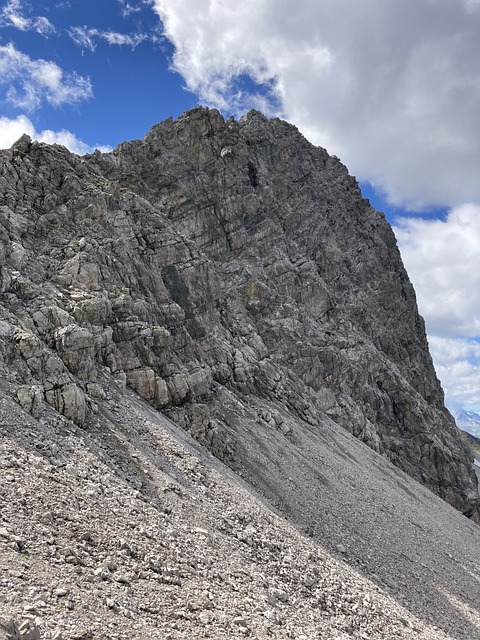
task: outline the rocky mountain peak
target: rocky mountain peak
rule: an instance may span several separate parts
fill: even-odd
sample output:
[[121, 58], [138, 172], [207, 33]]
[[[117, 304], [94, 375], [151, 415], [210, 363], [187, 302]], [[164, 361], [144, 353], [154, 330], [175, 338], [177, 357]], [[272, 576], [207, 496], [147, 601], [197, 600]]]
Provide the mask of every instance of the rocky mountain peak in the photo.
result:
[[293, 451], [310, 431], [321, 437], [325, 425], [338, 424], [470, 517], [478, 517], [479, 496], [469, 453], [443, 403], [443, 394], [429, 355], [424, 326], [390, 226], [361, 194], [357, 183], [338, 159], [308, 142], [291, 124], [252, 111], [238, 121], [224, 118], [215, 110], [198, 108], [154, 126], [144, 139], [123, 143], [110, 153], [79, 157], [58, 146], [48, 146], [22, 137], [11, 149], [0, 153], [1, 320], [2, 392], [39, 418], [46, 404], [87, 430], [99, 418], [104, 394], [98, 377], [105, 372], [119, 385], [129, 388], [187, 431], [235, 470], [242, 469], [254, 484], [267, 492], [276, 471], [268, 467], [271, 436]]

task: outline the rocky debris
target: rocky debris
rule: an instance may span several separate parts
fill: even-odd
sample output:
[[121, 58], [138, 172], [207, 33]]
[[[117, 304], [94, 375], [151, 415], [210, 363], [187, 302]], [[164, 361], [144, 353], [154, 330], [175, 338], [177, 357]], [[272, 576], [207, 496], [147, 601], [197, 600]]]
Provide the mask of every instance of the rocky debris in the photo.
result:
[[[464, 517], [334, 424], [327, 428], [329, 443], [317, 444], [312, 456], [324, 475], [308, 508], [316, 521], [315, 531], [304, 534], [301, 522], [294, 527], [241, 480], [182, 431], [128, 391], [123, 390], [103, 371], [97, 379], [105, 394], [104, 407], [111, 420], [96, 414], [82, 429], [46, 407], [40, 421], [30, 418], [10, 399], [0, 400], [0, 493], [2, 505], [0, 533], [0, 637], [10, 640], [71, 640], [76, 639], [109, 640], [153, 638], [292, 638], [468, 640], [479, 636], [480, 620], [476, 605], [480, 596], [478, 577], [480, 529]], [[293, 467], [306, 492], [311, 478], [298, 466]], [[277, 496], [286, 489], [278, 480]], [[272, 426], [265, 425], [265, 433], [273, 436]]]
[[17, 388], [17, 398], [20, 406], [33, 416], [36, 418], [40, 417], [43, 406], [43, 396], [44, 398], [43, 390], [40, 386], [36, 385], [26, 386]]

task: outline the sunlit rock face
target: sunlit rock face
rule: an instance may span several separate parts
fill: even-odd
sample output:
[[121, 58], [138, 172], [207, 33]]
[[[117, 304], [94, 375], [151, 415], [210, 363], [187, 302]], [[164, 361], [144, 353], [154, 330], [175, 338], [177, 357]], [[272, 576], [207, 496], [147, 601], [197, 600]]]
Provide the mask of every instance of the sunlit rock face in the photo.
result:
[[326, 423], [340, 425], [470, 517], [478, 517], [478, 491], [469, 453], [443, 403], [443, 393], [435, 374], [413, 288], [402, 264], [392, 229], [361, 195], [357, 183], [338, 159], [306, 141], [292, 125], [253, 111], [237, 121], [223, 118], [217, 111], [200, 108], [154, 126], [144, 140], [123, 143], [111, 153], [77, 157], [62, 147], [31, 142], [26, 136], [0, 156], [0, 260], [2, 389], [38, 418], [44, 402], [84, 428], [101, 408], [104, 393], [97, 381], [100, 370], [131, 389], [184, 428], [232, 468], [247, 468], [256, 484], [268, 490], [267, 475], [257, 459], [268, 460], [270, 442], [288, 442], [289, 452], [305, 431], [321, 435]]

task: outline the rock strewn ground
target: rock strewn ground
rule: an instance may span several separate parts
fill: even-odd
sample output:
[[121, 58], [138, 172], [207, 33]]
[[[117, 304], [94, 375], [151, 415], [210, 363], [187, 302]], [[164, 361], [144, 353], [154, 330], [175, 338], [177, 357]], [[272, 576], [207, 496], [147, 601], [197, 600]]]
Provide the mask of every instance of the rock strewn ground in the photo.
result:
[[[353, 505], [334, 503], [340, 489], [319, 484], [314, 499], [328, 506], [313, 538], [305, 536], [249, 491], [247, 485], [182, 432], [134, 397], [105, 382], [106, 403], [84, 431], [47, 408], [38, 423], [5, 398], [0, 403], [0, 492], [2, 507], [0, 531], [0, 611], [4, 630], [2, 638], [27, 640], [37, 638], [54, 639], [240, 638], [317, 639], [472, 639], [480, 637], [479, 528], [347, 434], [339, 434], [343, 441], [343, 466], [334, 470], [339, 483], [358, 468], [352, 457], [368, 452], [362, 463], [369, 465], [367, 481], [359, 474], [354, 497], [370, 526], [362, 530], [363, 545], [342, 535]], [[391, 473], [401, 475], [404, 489], [391, 487]], [[409, 573], [394, 559], [401, 554], [412, 569]], [[427, 603], [419, 596], [427, 583], [430, 591]], [[384, 508], [372, 503], [372, 488]]]

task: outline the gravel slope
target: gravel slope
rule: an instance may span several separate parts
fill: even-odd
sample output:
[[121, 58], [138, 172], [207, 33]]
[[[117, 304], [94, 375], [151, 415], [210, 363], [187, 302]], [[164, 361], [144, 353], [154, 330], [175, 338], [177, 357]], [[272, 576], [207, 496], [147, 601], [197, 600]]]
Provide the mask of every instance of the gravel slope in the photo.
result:
[[[106, 397], [83, 430], [47, 407], [36, 421], [5, 396], [0, 403], [0, 620], [0, 638], [42, 639], [263, 638], [293, 639], [402, 638], [475, 640], [480, 637], [480, 528], [333, 423], [319, 433], [298, 428], [302, 438], [285, 438], [285, 449], [278, 448], [277, 469], [266, 469], [255, 491], [248, 483], [250, 465], [262, 464], [261, 435], [256, 457], [250, 456], [235, 475], [175, 425], [102, 373], [99, 378]], [[316, 483], [302, 461], [305, 449], [318, 461]]]

